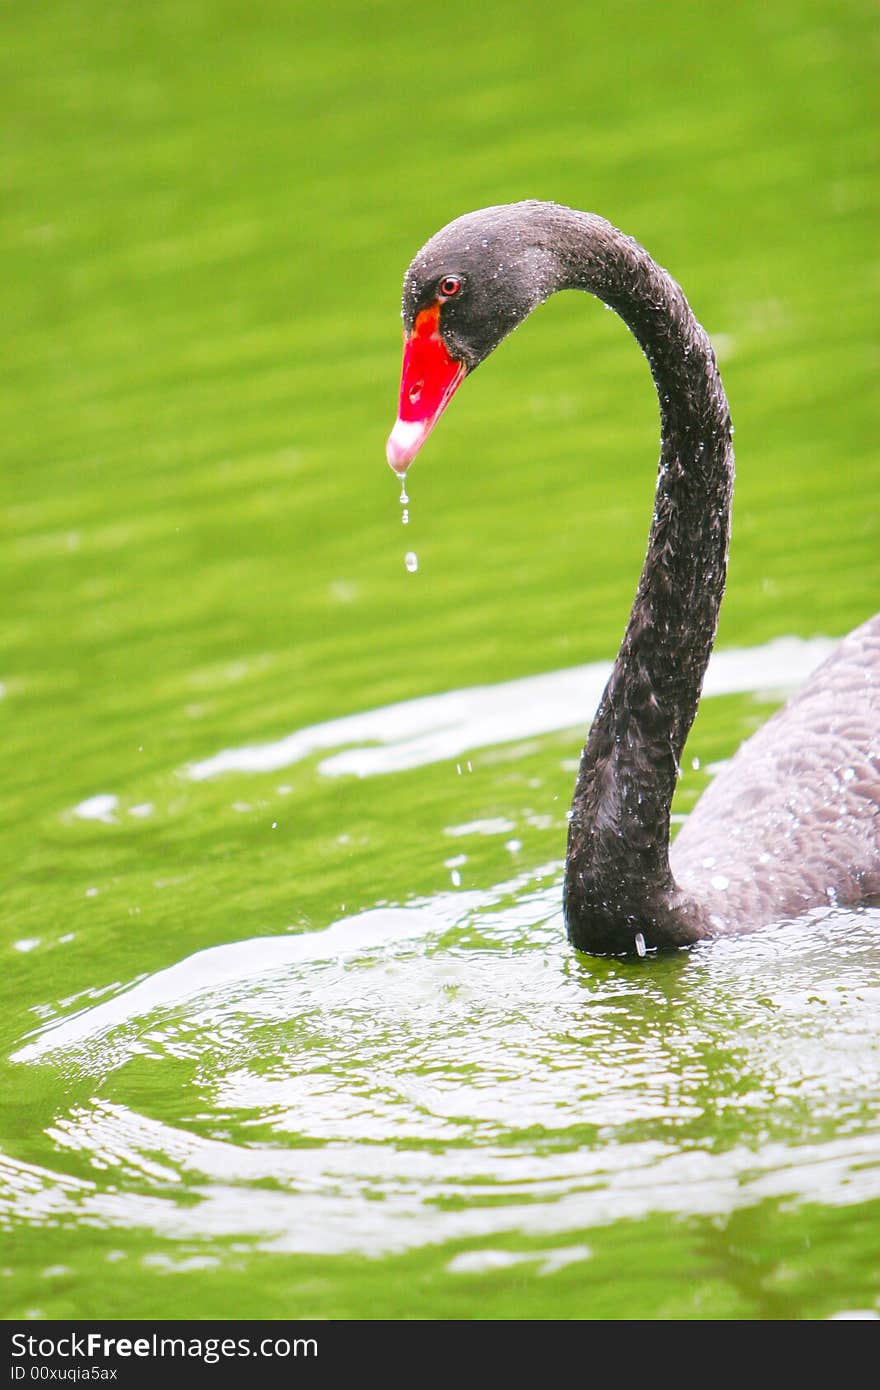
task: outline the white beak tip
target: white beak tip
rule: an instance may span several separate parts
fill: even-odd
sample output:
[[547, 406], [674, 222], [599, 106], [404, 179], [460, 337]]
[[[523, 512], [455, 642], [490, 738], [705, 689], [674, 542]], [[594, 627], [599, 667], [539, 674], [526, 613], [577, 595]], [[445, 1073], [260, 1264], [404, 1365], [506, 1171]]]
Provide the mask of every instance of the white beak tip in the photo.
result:
[[400, 475], [404, 475], [425, 439], [428, 432], [423, 422], [413, 421], [405, 421], [398, 418], [386, 443], [386, 457], [391, 468]]

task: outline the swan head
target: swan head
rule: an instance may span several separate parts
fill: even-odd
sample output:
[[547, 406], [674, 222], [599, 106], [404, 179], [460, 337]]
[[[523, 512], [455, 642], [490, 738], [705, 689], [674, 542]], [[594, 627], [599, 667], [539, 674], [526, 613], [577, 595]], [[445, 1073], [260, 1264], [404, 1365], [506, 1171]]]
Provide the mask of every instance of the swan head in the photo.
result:
[[402, 310], [404, 347], [398, 415], [386, 447], [388, 463], [403, 476], [461, 383], [537, 305], [558, 287], [558, 269], [544, 237], [547, 203], [520, 203], [480, 210], [456, 219], [431, 238], [413, 259], [404, 278]]

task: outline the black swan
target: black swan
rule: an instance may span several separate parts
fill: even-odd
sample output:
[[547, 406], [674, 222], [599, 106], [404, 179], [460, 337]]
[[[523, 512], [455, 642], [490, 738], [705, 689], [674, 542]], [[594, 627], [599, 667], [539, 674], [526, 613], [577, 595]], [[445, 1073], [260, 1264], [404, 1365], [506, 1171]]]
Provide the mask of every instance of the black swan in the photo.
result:
[[585, 743], [572, 803], [564, 883], [564, 912], [568, 937], [576, 948], [596, 954], [643, 954], [651, 948], [675, 947], [788, 919], [824, 904], [861, 905], [880, 895], [880, 613], [851, 633], [790, 702], [755, 734], [710, 784], [670, 848], [670, 808], [684, 744], [692, 724], [716, 630], [726, 572], [734, 465], [728, 405], [710, 342], [676, 283], [639, 244], [600, 217], [547, 202], [527, 201], [468, 213], [446, 226], [419, 251], [406, 273], [403, 292], [404, 352], [399, 415], [387, 444], [388, 463], [402, 477], [461, 381], [538, 305], [559, 289], [589, 290], [619, 314], [637, 339], [650, 365], [660, 402], [661, 444], [655, 507], [644, 566], [623, 642]]

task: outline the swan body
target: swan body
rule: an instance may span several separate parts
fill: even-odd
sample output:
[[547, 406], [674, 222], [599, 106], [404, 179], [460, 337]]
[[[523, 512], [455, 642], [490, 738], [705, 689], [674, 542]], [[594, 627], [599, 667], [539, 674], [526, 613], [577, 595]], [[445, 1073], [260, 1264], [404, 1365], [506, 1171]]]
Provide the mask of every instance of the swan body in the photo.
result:
[[403, 294], [404, 354], [399, 413], [386, 450], [391, 467], [402, 477], [462, 381], [535, 307], [559, 289], [580, 288], [595, 294], [624, 318], [648, 358], [660, 403], [661, 443], [655, 504], [646, 559], [620, 651], [584, 744], [570, 815], [564, 889], [566, 930], [575, 947], [598, 954], [630, 954], [748, 930], [823, 906], [865, 903], [880, 895], [880, 614], [852, 632], [790, 702], [755, 734], [711, 783], [670, 847], [670, 808], [684, 745], [695, 715], [725, 585], [734, 467], [729, 409], [711, 346], [679, 286], [639, 245], [602, 218], [555, 204], [529, 201], [467, 213], [430, 238], [406, 271]]
[[816, 905], [859, 904], [880, 896], [880, 614], [851, 632], [785, 707], [772, 716], [740, 749], [704, 792], [670, 849], [672, 873], [684, 891], [703, 902], [728, 932], [798, 916]]

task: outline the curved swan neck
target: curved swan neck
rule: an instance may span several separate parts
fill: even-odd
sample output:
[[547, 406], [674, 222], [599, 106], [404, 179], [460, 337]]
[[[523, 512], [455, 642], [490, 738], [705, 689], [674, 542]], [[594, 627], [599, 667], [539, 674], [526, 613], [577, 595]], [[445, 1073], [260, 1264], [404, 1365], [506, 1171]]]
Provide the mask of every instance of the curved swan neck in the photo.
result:
[[713, 641], [725, 582], [734, 466], [728, 406], [709, 340], [693, 315], [679, 286], [639, 245], [599, 217], [554, 208], [551, 233], [555, 271], [552, 288], [585, 288], [624, 318], [650, 363], [661, 407], [661, 448], [655, 504], [645, 563], [621, 648], [585, 745], [572, 806], [565, 887], [566, 921], [574, 944], [595, 951], [631, 950], [638, 931], [649, 946], [692, 940], [703, 934], [695, 905], [682, 903], [669, 871], [669, 815], [681, 754], [694, 717]]

